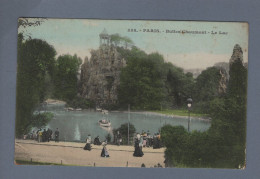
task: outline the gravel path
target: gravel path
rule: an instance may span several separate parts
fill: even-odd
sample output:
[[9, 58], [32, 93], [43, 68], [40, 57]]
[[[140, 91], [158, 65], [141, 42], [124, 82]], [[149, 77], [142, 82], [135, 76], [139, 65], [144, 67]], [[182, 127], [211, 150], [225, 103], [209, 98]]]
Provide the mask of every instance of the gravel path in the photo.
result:
[[92, 144], [92, 151], [87, 151], [83, 150], [85, 143], [67, 142], [62, 142], [56, 143], [52, 141], [50, 142], [39, 143], [35, 141], [31, 140], [19, 140], [15, 139], [15, 159], [25, 160], [30, 161], [32, 158], [32, 161], [67, 164], [68, 165], [90, 166], [111, 167], [141, 167], [142, 163], [144, 163], [146, 167], [152, 167], [159, 163], [164, 166], [164, 152], [165, 148], [157, 149], [147, 148], [143, 148], [144, 156], [142, 157], [133, 157], [134, 147], [132, 146], [126, 146], [106, 145], [109, 152], [110, 157], [106, 158], [100, 157], [102, 146], [96, 146]]

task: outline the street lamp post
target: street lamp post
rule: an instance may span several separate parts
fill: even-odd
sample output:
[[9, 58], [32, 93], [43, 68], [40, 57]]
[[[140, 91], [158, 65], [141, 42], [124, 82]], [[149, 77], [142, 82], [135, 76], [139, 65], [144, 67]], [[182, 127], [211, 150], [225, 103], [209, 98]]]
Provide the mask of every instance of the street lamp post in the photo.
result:
[[189, 114], [188, 125], [188, 132], [190, 132], [190, 119], [191, 121], [190, 116], [190, 112], [192, 104], [192, 100], [191, 97], [187, 99], [187, 105]]

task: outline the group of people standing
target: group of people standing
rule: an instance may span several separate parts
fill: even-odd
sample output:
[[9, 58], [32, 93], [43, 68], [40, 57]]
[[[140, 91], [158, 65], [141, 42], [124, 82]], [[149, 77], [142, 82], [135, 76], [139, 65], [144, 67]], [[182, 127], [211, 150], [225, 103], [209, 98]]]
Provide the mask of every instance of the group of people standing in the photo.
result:
[[49, 141], [54, 139], [56, 141], [54, 142], [59, 142], [59, 132], [58, 127], [54, 133], [53, 132], [52, 130], [48, 128], [47, 130], [45, 129], [41, 130], [43, 129], [38, 129], [37, 131], [35, 130], [30, 133], [31, 134], [25, 135], [24, 134], [24, 139], [30, 139], [35, 140], [39, 142], [49, 142]]
[[[97, 136], [94, 140], [94, 145], [102, 145], [103, 147], [101, 153], [101, 157], [109, 157], [108, 148], [107, 150], [106, 144], [107, 146], [107, 141], [105, 141], [101, 143], [99, 139], [99, 136]], [[86, 143], [83, 149], [86, 150], [91, 151], [91, 136], [90, 133], [86, 139]]]
[[149, 133], [149, 130], [146, 134], [146, 132], [142, 132], [141, 134], [137, 133], [134, 144], [135, 150], [133, 156], [138, 157], [142, 157], [144, 155], [143, 150], [142, 152], [143, 147], [153, 147], [153, 149], [161, 148], [162, 144], [161, 143], [160, 135], [159, 133], [155, 133], [152, 137]]
[[[134, 140], [134, 146], [135, 150], [134, 151], [133, 156], [137, 157], [141, 157], [144, 155], [143, 150], [142, 152], [143, 147], [153, 147], [154, 149], [159, 148], [161, 148], [162, 144], [161, 143], [160, 134], [158, 133], [153, 134], [155, 135], [150, 135], [149, 131], [147, 132], [142, 132], [140, 135], [138, 132]], [[96, 145], [102, 145], [103, 147], [103, 148], [101, 152], [101, 157], [109, 157], [107, 146], [107, 141], [101, 142], [99, 138], [99, 136], [97, 136], [94, 140], [93, 144]], [[87, 139], [86, 137], [86, 143], [83, 149], [91, 151], [91, 135], [88, 135]], [[119, 147], [122, 141], [122, 137], [119, 131], [117, 131], [117, 133], [115, 136], [114, 141]]]
[[[153, 147], [155, 149], [160, 148], [162, 147], [161, 136], [160, 138], [160, 133], [155, 133], [154, 135], [150, 135], [149, 131], [147, 132], [143, 132], [139, 135], [142, 137], [142, 146], [145, 147]], [[139, 134], [138, 132], [137, 136]]]

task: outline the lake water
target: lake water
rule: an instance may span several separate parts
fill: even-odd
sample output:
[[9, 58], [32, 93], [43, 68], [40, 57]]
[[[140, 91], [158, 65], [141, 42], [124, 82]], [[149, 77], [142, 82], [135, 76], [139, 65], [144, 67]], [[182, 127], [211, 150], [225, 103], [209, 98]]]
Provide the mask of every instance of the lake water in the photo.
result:
[[[137, 132], [147, 131], [149, 130], [151, 134], [157, 133], [158, 131], [163, 125], [168, 124], [175, 126], [181, 125], [187, 128], [188, 124], [188, 118], [182, 117], [171, 117], [153, 114], [142, 112], [144, 113], [139, 113], [131, 112], [129, 115], [128, 112], [110, 112], [106, 116], [111, 122], [111, 127], [109, 128], [100, 127], [98, 123], [99, 120], [102, 119], [103, 115], [101, 112], [97, 112], [93, 110], [73, 111], [66, 111], [64, 108], [64, 104], [48, 104], [45, 110], [54, 113], [55, 118], [48, 123], [47, 127], [55, 131], [56, 128], [59, 128], [60, 134], [60, 140], [65, 141], [85, 141], [86, 137], [91, 133], [92, 139], [97, 136], [99, 136], [101, 140], [104, 140], [106, 135], [110, 132], [112, 135], [112, 130], [119, 127], [123, 124], [128, 122], [128, 114], [130, 117], [130, 121], [135, 127]], [[193, 130], [206, 131], [210, 126], [210, 122], [191, 118], [190, 129]]]

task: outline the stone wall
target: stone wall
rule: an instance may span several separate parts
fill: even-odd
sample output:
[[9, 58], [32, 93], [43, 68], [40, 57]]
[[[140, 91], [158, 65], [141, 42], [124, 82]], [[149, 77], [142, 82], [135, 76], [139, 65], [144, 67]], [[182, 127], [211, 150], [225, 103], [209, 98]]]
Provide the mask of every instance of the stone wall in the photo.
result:
[[108, 45], [102, 44], [98, 50], [92, 50], [90, 60], [86, 59], [84, 63], [81, 67], [80, 88], [80, 96], [85, 97], [83, 98], [89, 99], [95, 102], [97, 106], [102, 107], [104, 106], [116, 104], [118, 99], [117, 93], [117, 89], [119, 85], [120, 81], [120, 74], [121, 70], [126, 64], [125, 60], [121, 56], [113, 45]]

